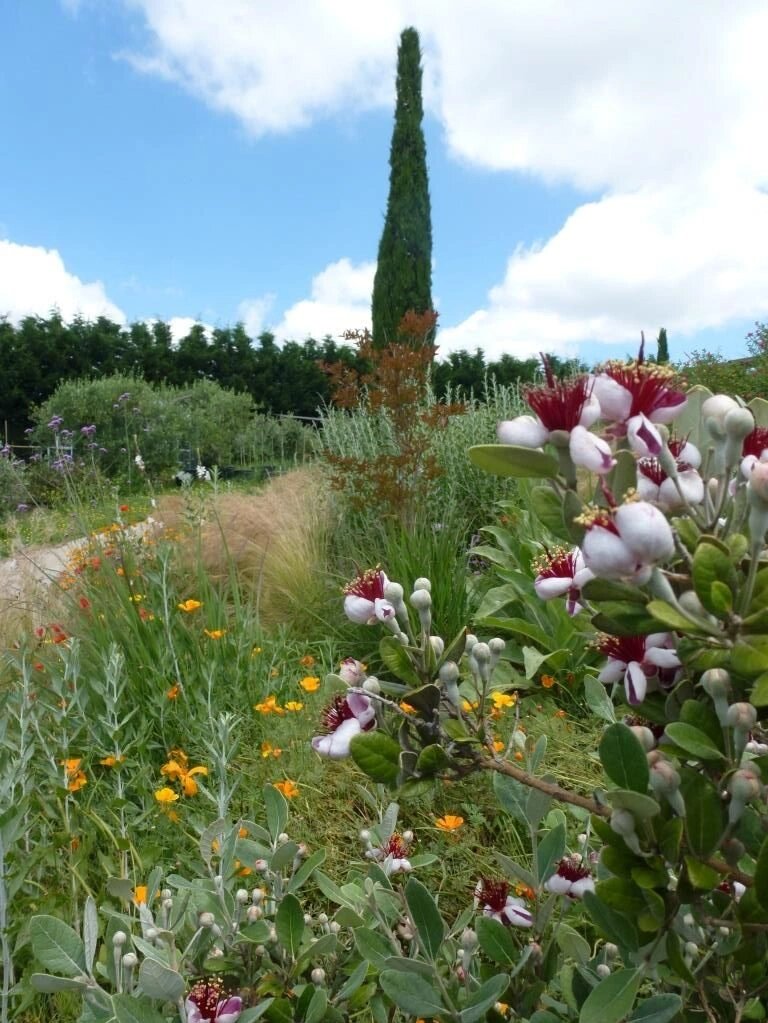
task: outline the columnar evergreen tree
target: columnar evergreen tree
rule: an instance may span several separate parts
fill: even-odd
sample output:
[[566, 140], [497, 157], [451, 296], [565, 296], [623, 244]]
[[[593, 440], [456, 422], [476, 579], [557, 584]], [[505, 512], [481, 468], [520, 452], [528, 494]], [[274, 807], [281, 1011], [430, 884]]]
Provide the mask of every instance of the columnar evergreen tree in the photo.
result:
[[657, 343], [657, 354], [656, 361], [660, 364], [664, 364], [669, 362], [669, 354], [667, 337], [667, 333], [666, 329], [662, 327], [659, 332]]
[[421, 91], [422, 76], [418, 33], [413, 27], [402, 31], [398, 53], [395, 121], [390, 150], [390, 186], [385, 222], [379, 246], [372, 300], [372, 329], [374, 345], [380, 347], [397, 341], [400, 321], [409, 310], [422, 313], [432, 310], [431, 285], [431, 262], [432, 232], [425, 142], [422, 127], [423, 110]]

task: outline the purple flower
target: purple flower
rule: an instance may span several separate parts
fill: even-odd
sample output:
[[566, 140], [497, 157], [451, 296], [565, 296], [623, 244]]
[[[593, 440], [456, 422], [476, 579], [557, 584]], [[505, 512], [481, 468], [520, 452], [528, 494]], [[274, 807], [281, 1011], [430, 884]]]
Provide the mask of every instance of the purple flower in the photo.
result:
[[30, 511], [30, 505], [22, 502], [17, 505], [16, 511], [19, 513], [24, 513]]
[[341, 759], [349, 755], [351, 740], [357, 735], [376, 727], [375, 712], [371, 699], [363, 693], [350, 692], [336, 695], [323, 713], [322, 720], [326, 733], [312, 738], [312, 747], [318, 754], [334, 759]]
[[58, 431], [64, 421], [62, 416], [54, 415], [51, 420], [47, 424], [49, 428], [55, 431]]
[[91, 437], [95, 434], [96, 430], [95, 424], [91, 424], [80, 427], [80, 431], [82, 435], [87, 437]]
[[242, 1010], [242, 999], [238, 996], [226, 996], [221, 979], [217, 977], [206, 977], [196, 982], [190, 991], [185, 1001], [185, 1006], [188, 1023], [235, 1023]]
[[118, 397], [117, 401], [120, 403], [129, 400], [131, 396], [130, 392], [124, 392]]

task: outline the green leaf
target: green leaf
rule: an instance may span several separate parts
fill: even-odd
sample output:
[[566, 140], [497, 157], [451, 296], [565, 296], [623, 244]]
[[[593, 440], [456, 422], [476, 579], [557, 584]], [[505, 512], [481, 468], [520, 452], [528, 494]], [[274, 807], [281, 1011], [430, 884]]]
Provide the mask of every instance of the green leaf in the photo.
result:
[[638, 934], [632, 919], [606, 905], [593, 892], [585, 892], [582, 901], [592, 921], [607, 939], [622, 948], [631, 951], [637, 951], [639, 947]]
[[395, 636], [385, 636], [379, 642], [379, 652], [382, 660], [386, 666], [396, 677], [412, 686], [419, 686], [420, 680], [411, 662], [407, 651]]
[[723, 808], [718, 790], [711, 781], [694, 771], [681, 771], [681, 791], [686, 805], [686, 822], [685, 827], [688, 847], [693, 854], [701, 859], [707, 859], [716, 849], [724, 829]]
[[368, 970], [368, 964], [367, 960], [363, 960], [358, 965], [348, 979], [335, 996], [335, 1001], [344, 1001], [352, 996], [361, 986], [365, 980]]
[[589, 708], [595, 716], [611, 724], [615, 723], [615, 711], [611, 700], [603, 683], [593, 676], [586, 675], [584, 681], [584, 696]]
[[54, 993], [67, 990], [78, 991], [82, 992], [87, 990], [88, 985], [86, 981], [67, 977], [54, 976], [47, 974], [37, 973], [33, 973], [30, 978], [31, 986], [37, 991], [44, 993]]
[[683, 1003], [679, 995], [673, 993], [655, 995], [639, 1003], [629, 1018], [628, 1023], [668, 1023], [676, 1017], [681, 1010]]
[[436, 685], [431, 683], [414, 690], [409, 690], [402, 695], [402, 700], [412, 706], [426, 718], [431, 718], [439, 705], [440, 697], [440, 688]]
[[527, 791], [522, 785], [514, 779], [495, 772], [493, 780], [493, 786], [496, 797], [504, 810], [523, 823], [527, 823], [526, 809]]
[[750, 677], [760, 675], [764, 672], [768, 672], [768, 636], [750, 636], [736, 641], [731, 651], [731, 667], [734, 672]]
[[380, 933], [365, 927], [357, 927], [352, 931], [359, 954], [368, 962], [378, 969], [382, 968], [392, 953], [392, 947]]
[[565, 851], [566, 831], [564, 823], [559, 823], [556, 827], [552, 828], [538, 844], [536, 860], [537, 864], [537, 874], [539, 882], [545, 881], [551, 872], [553, 865], [562, 858]]
[[438, 954], [445, 935], [445, 926], [436, 904], [431, 894], [423, 884], [415, 878], [410, 878], [405, 889], [405, 896], [410, 914], [417, 931], [418, 938], [427, 957], [434, 961]]
[[[214, 841], [219, 842], [225, 834], [228, 829], [228, 823], [226, 819], [220, 818], [205, 828], [201, 834], [199, 841], [199, 847], [201, 858], [208, 864], [213, 856], [213, 845]], [[152, 892], [147, 893], [151, 899]]]
[[111, 996], [115, 1023], [165, 1023], [165, 1018], [153, 1007], [145, 1002], [126, 994], [116, 994]]
[[386, 969], [380, 976], [379, 981], [382, 990], [403, 1012], [419, 1017], [439, 1017], [446, 1012], [439, 993], [424, 979], [417, 975]]
[[326, 849], [320, 848], [304, 861], [296, 872], [292, 875], [287, 884], [286, 890], [290, 892], [296, 892], [310, 877], [317, 868], [325, 861], [326, 855]]
[[474, 1023], [485, 1018], [487, 1011], [499, 1000], [509, 983], [509, 977], [505, 974], [497, 974], [489, 979], [471, 994], [464, 1007], [459, 1014], [461, 1023]]
[[690, 632], [699, 625], [695, 617], [687, 615], [681, 610], [662, 600], [651, 600], [647, 606], [647, 611], [659, 622], [665, 625], [668, 629], [685, 632]]
[[106, 886], [107, 893], [112, 896], [127, 901], [131, 901], [133, 897], [134, 885], [130, 879], [110, 877], [107, 881]]
[[75, 931], [62, 921], [50, 916], [38, 915], [32, 917], [30, 923], [30, 939], [35, 957], [47, 970], [69, 976], [80, 976], [86, 973], [85, 952], [83, 943]]
[[264, 785], [263, 794], [268, 831], [273, 842], [276, 842], [279, 835], [284, 833], [288, 818], [288, 804], [284, 796], [272, 785]]
[[616, 723], [606, 728], [599, 745], [599, 756], [604, 769], [609, 778], [621, 788], [643, 793], [647, 791], [649, 779], [649, 770], [645, 751], [631, 729], [622, 723]]
[[713, 595], [713, 583], [718, 582], [728, 590], [731, 602], [738, 586], [736, 571], [729, 555], [719, 542], [709, 537], [702, 537], [694, 553], [692, 568], [692, 581], [695, 592], [705, 609], [714, 614], [722, 613], [718, 606], [718, 600]]
[[696, 699], [689, 699], [684, 702], [680, 712], [680, 720], [686, 724], [694, 726], [704, 733], [715, 746], [719, 748], [723, 747], [723, 732], [714, 708], [710, 703], [705, 704]]
[[659, 631], [659, 621], [651, 616], [646, 606], [635, 603], [623, 602], [607, 602], [601, 606], [598, 614], [594, 615], [591, 621], [594, 627], [599, 631], [618, 636], [629, 636], [650, 634]]
[[620, 789], [607, 790], [606, 797], [609, 803], [616, 809], [626, 809], [639, 819], [645, 819], [657, 815], [660, 811], [659, 803], [653, 797], [630, 790]]
[[766, 837], [760, 849], [757, 859], [754, 875], [754, 889], [757, 899], [766, 910], [768, 910], [768, 837]]
[[560, 923], [555, 933], [556, 942], [565, 956], [572, 958], [582, 965], [586, 965], [591, 957], [591, 949], [589, 943], [575, 930], [566, 924]]
[[621, 502], [625, 493], [636, 488], [637, 484], [637, 476], [635, 459], [631, 451], [621, 449], [615, 452], [616, 464], [606, 479], [608, 487], [614, 495], [617, 501]]
[[244, 1010], [238, 1018], [238, 1023], [255, 1023], [262, 1015], [266, 1014], [273, 1002], [273, 998], [262, 998], [257, 1006], [250, 1007]]
[[768, 706], [768, 671], [759, 676], [755, 682], [749, 698], [753, 706], [760, 707]]
[[665, 735], [684, 751], [700, 759], [706, 760], [723, 759], [723, 754], [714, 744], [708, 735], [692, 725], [679, 721], [668, 724], [665, 729]]
[[328, 1002], [328, 998], [327, 993], [324, 987], [317, 987], [314, 992], [307, 1008], [304, 1018], [304, 1023], [321, 1023], [326, 1013]]
[[275, 927], [279, 943], [293, 960], [297, 957], [305, 929], [304, 916], [301, 904], [296, 896], [289, 893], [284, 896], [280, 903], [275, 918]]
[[588, 581], [582, 589], [583, 595], [591, 602], [622, 602], [635, 603], [643, 605], [647, 604], [647, 596], [637, 587], [624, 583], [596, 578]]
[[442, 770], [450, 763], [450, 759], [444, 749], [438, 744], [431, 744], [423, 749], [419, 755], [416, 764], [416, 769], [419, 774], [425, 776], [433, 775]]
[[549, 532], [559, 539], [569, 541], [570, 537], [564, 521], [563, 512], [563, 505], [561, 497], [549, 486], [536, 486], [531, 488], [529, 499], [532, 511]]
[[151, 998], [171, 1001], [175, 1001], [186, 992], [186, 980], [181, 974], [155, 959], [145, 958], [140, 963], [138, 978], [142, 991]]
[[669, 964], [676, 974], [686, 983], [695, 987], [696, 981], [687, 965], [683, 957], [680, 945], [680, 939], [674, 930], [668, 930], [666, 937], [666, 950]]
[[85, 960], [87, 971], [90, 975], [92, 971], [98, 939], [98, 913], [94, 898], [89, 894], [86, 899], [83, 916], [83, 937]]
[[625, 1018], [632, 1008], [643, 974], [642, 969], [621, 969], [613, 973], [598, 983], [589, 995], [582, 1006], [578, 1023], [618, 1023]]
[[468, 453], [471, 462], [484, 471], [495, 475], [508, 476], [519, 478], [556, 478], [559, 470], [557, 458], [536, 449], [512, 445], [492, 444], [490, 445], [477, 445], [469, 448]]
[[690, 856], [685, 856], [685, 863], [689, 879], [694, 887], [706, 891], [711, 891], [715, 889], [720, 882], [719, 875], [712, 868]]
[[352, 759], [363, 772], [374, 781], [390, 786], [396, 785], [400, 770], [400, 744], [380, 730], [356, 735], [351, 741], [350, 750]]
[[[545, 817], [549, 810], [552, 801], [552, 797], [538, 789], [532, 788], [528, 792], [525, 808], [525, 818], [531, 827], [538, 827], [541, 820]], [[543, 780], [549, 782], [553, 782], [556, 780], [550, 775], [545, 775]]]
[[484, 954], [501, 966], [515, 966], [519, 958], [519, 949], [510, 933], [510, 928], [506, 927], [499, 921], [487, 916], [482, 916], [477, 919], [476, 931], [480, 947]]
[[721, 617], [731, 613], [733, 609], [733, 594], [730, 588], [724, 583], [719, 580], [714, 580], [711, 585], [711, 602], [715, 614]]

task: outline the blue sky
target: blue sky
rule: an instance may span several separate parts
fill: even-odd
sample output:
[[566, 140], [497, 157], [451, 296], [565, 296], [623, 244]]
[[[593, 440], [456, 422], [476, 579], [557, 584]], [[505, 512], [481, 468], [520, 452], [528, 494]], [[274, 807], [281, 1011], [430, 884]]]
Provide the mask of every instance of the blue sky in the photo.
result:
[[[422, 30], [434, 247], [433, 293], [440, 313], [442, 351], [480, 346], [492, 357], [549, 350], [580, 354], [591, 361], [634, 350], [640, 332], [668, 326], [673, 356], [705, 346], [740, 355], [753, 320], [768, 315], [768, 259], [761, 252], [768, 224], [760, 146], [746, 143], [761, 111], [753, 93], [763, 82], [732, 73], [743, 65], [765, 5], [738, 2], [731, 9], [679, 0], [679, 19], [691, 21], [696, 53], [680, 56], [669, 83], [667, 42], [660, 42], [646, 3], [617, 13], [605, 4], [584, 2], [577, 20], [565, 0], [543, 6], [520, 0], [486, 0], [485, 24], [466, 25], [461, 3], [397, 0], [376, 6], [380, 16], [365, 19], [347, 0], [304, 0], [286, 5], [267, 0], [37, 0], [5, 4], [0, 15], [0, 114], [5, 151], [0, 186], [0, 315], [98, 313], [129, 321], [162, 316], [183, 328], [190, 317], [215, 326], [243, 319], [251, 332], [271, 328], [281, 337], [319, 336], [366, 323], [373, 266], [386, 202], [397, 34], [409, 22]], [[637, 66], [616, 58], [625, 42], [640, 50]]]

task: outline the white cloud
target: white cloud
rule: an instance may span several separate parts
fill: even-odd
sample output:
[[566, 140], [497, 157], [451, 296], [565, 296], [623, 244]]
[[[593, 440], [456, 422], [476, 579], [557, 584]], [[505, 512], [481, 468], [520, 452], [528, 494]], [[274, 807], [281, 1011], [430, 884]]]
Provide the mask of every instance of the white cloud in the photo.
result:
[[265, 318], [276, 298], [273, 294], [268, 294], [261, 297], [243, 300], [238, 307], [238, 318], [243, 324], [248, 335], [253, 339], [257, 338], [265, 329]]
[[328, 266], [313, 278], [310, 299], [299, 301], [286, 310], [280, 323], [273, 329], [277, 340], [302, 340], [310, 335], [318, 340], [328, 334], [338, 338], [348, 329], [370, 328], [371, 300], [375, 263], [370, 262], [354, 265], [345, 257]]
[[66, 269], [58, 250], [20, 244], [0, 239], [0, 316], [6, 315], [13, 323], [28, 315], [47, 316], [55, 308], [66, 322], [79, 315], [86, 319], [94, 319], [102, 315], [120, 324], [127, 322], [123, 311], [107, 297], [103, 284], [99, 281], [87, 283]]
[[[763, 0], [628, 0], [622, 4], [595, 0], [423, 0], [391, 0], [378, 6], [345, 0], [295, 0], [254, 3], [248, 0], [125, 0], [143, 13], [149, 33], [148, 50], [133, 57], [135, 66], [176, 81], [215, 108], [236, 116], [253, 135], [295, 129], [323, 115], [392, 104], [395, 45], [400, 28], [412, 22], [419, 28], [425, 53], [425, 93], [429, 108], [442, 122], [447, 143], [457, 158], [481, 167], [519, 172], [604, 194], [602, 200], [584, 205], [540, 248], [515, 252], [484, 308], [440, 334], [444, 352], [459, 344], [478, 344], [489, 350], [508, 343], [520, 352], [595, 340], [635, 339], [641, 327], [684, 331], [723, 324], [730, 318], [768, 314], [768, 289], [764, 289], [765, 198], [761, 189], [768, 184], [768, 137], [763, 129], [768, 64], [762, 51], [768, 32], [768, 8]], [[315, 318], [324, 302], [314, 297], [289, 309], [281, 326], [293, 335], [319, 331]]]

